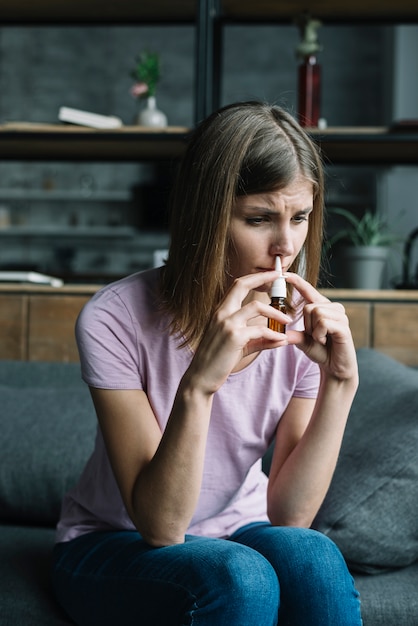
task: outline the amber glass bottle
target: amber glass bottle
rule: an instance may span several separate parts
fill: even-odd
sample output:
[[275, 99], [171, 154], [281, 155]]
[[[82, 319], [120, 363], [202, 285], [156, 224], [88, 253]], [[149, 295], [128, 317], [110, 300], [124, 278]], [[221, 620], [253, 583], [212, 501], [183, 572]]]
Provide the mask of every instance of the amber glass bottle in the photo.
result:
[[[280, 257], [276, 257], [275, 270], [281, 273], [280, 274], [279, 278], [274, 281], [271, 293], [271, 306], [277, 310], [286, 313], [286, 283], [285, 279], [282, 275], [282, 270]], [[269, 328], [278, 332], [285, 333], [286, 331], [286, 326], [277, 320], [269, 318], [268, 323]]]

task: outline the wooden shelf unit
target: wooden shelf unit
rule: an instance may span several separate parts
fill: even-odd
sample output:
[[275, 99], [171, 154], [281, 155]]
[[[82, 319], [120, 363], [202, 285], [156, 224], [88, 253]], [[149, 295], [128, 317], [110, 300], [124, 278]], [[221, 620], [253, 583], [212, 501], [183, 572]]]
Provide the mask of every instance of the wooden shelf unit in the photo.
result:
[[21, 23], [118, 23], [181, 22], [194, 21], [196, 17], [196, 2], [192, 0], [153, 0], [149, 2], [142, 0], [119, 0], [115, 2], [111, 0], [61, 0], [57, 1], [47, 0], [0, 0], [0, 20], [2, 24]]
[[78, 126], [59, 124], [33, 124], [21, 122], [0, 125], [0, 159], [15, 160], [66, 160], [127, 161], [173, 159], [179, 158], [183, 152], [189, 129], [181, 127], [170, 127], [158, 131], [135, 126], [128, 126], [113, 130], [99, 130]]
[[[307, 5], [304, 0], [181, 0], [155, 0], [151, 3], [128, 0], [63, 0], [56, 2], [48, 0], [0, 0], [1, 24], [17, 23], [74, 24], [127, 23], [132, 24], [192, 22], [196, 29], [196, 49], [195, 118], [198, 122], [216, 107], [220, 88], [220, 43], [223, 24], [244, 21], [251, 23], [259, 21], [293, 23], [296, 17], [306, 11]], [[128, 127], [116, 132], [99, 132], [77, 127], [69, 130], [62, 126], [30, 128], [22, 123], [19, 128], [6, 124], [0, 126], [0, 159], [119, 160], [146, 160], [175, 159], [182, 155], [188, 130], [170, 128], [164, 133], [141, 131], [134, 127]], [[384, 128], [337, 128], [324, 131], [312, 130], [312, 135], [320, 145], [326, 162], [333, 164], [367, 163], [374, 164], [418, 164], [418, 129], [413, 132], [392, 132]], [[366, 3], [356, 0], [338, 3], [333, 0], [313, 0], [308, 7], [310, 13], [325, 23], [401, 22], [418, 22], [418, 3], [414, 0], [372, 0]]]
[[395, 164], [404, 165], [418, 164], [418, 130], [411, 132], [392, 131], [386, 127], [374, 127], [354, 128], [346, 127], [344, 128], [329, 128], [323, 131], [314, 128], [310, 130], [313, 138], [319, 145], [326, 164], [352, 164], [391, 165]]
[[413, 0], [379, 0], [340, 2], [333, 0], [312, 0], [308, 3], [304, 0], [197, 0], [155, 0], [151, 2], [126, 0], [76, 0], [55, 2], [51, 0], [0, 0], [1, 23], [82, 23], [157, 22], [196, 21], [199, 10], [199, 5], [203, 4], [203, 10], [214, 13], [224, 21], [262, 21], [291, 22], [298, 15], [308, 10], [310, 14], [324, 21], [332, 22], [397, 21], [409, 22], [418, 20], [418, 4]]
[[[128, 126], [114, 130], [98, 130], [75, 126], [44, 124], [13, 123], [0, 125], [0, 160], [32, 160], [123, 161], [176, 159], [182, 156], [191, 129], [183, 127], [169, 127], [163, 130], [155, 131], [135, 126]], [[418, 164], [418, 131], [413, 133], [392, 132], [386, 127], [357, 128], [329, 128], [325, 130], [308, 129], [314, 139], [319, 145], [326, 163], [337, 164], [365, 163], [372, 164]]]
[[377, 22], [388, 21], [392, 22], [400, 21], [409, 22], [418, 20], [418, 4], [413, 0], [400, 0], [396, 3], [392, 0], [370, 0], [366, 3], [362, 0], [353, 0], [349, 2], [337, 2], [333, 0], [312, 0], [308, 2], [303, 0], [246, 0], [222, 0], [222, 14], [225, 19], [236, 21], [291, 21], [298, 15], [308, 11], [313, 16], [328, 23], [341, 22], [361, 22], [370, 21]]

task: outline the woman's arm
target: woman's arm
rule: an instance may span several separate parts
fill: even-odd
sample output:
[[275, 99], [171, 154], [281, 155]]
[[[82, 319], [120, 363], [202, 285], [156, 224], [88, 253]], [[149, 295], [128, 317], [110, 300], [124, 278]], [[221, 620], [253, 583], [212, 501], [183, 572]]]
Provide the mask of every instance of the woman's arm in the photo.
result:
[[279, 423], [268, 488], [268, 513], [273, 524], [280, 525], [310, 526], [328, 490], [338, 457], [348, 415], [358, 384], [358, 376], [356, 356], [348, 321], [342, 306], [330, 302], [305, 281], [296, 275], [288, 275], [287, 280], [293, 283], [307, 303], [304, 308], [305, 332], [289, 331], [289, 343], [295, 344], [313, 360], [319, 364], [321, 376], [318, 396], [316, 400], [293, 398]]
[[268, 304], [257, 301], [241, 306], [251, 290], [277, 278], [276, 271], [242, 277], [235, 281], [219, 308], [197, 349], [189, 367], [181, 379], [166, 428], [162, 435], [145, 392], [138, 390], [110, 390], [90, 389], [109, 457], [126, 508], [139, 532], [150, 545], [161, 546], [182, 542], [195, 510], [200, 491], [207, 436], [214, 393], [220, 388], [233, 369], [248, 355], [261, 349], [277, 347], [287, 343], [288, 338], [267, 328], [266, 319], [273, 311]]
[[184, 542], [184, 534], [195, 509], [200, 488], [207, 431], [210, 416], [211, 396], [205, 397], [181, 383], [174, 403], [170, 418], [163, 437], [147, 397], [142, 390], [112, 390], [90, 389], [110, 460], [126, 508], [137, 529], [149, 544], [159, 546]]

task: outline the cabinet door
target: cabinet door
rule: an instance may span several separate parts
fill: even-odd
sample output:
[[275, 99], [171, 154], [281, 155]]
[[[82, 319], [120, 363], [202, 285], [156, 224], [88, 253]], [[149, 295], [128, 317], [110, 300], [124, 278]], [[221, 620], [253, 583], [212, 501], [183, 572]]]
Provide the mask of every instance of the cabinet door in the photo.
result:
[[414, 366], [418, 366], [418, 303], [377, 303], [374, 308], [374, 348], [403, 363]]
[[371, 304], [362, 302], [344, 302], [344, 306], [349, 320], [354, 342], [356, 348], [369, 347], [371, 346]]
[[27, 318], [27, 296], [6, 294], [0, 296], [0, 359], [19, 360], [25, 360], [27, 348], [26, 322]]
[[28, 347], [28, 361], [78, 362], [78, 353], [75, 340], [74, 331], [75, 322], [80, 310], [90, 297], [84, 296], [66, 296], [32, 295], [29, 302]]

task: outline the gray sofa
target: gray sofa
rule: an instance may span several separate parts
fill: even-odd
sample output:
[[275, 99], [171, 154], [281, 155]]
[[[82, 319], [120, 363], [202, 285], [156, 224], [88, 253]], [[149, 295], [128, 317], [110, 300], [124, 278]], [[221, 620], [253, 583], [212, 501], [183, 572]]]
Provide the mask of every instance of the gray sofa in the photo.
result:
[[[340, 546], [353, 572], [361, 594], [365, 626], [412, 626], [418, 623], [418, 373], [371, 350], [359, 350], [361, 384], [352, 409], [339, 462], [331, 488], [314, 525], [334, 539]], [[49, 577], [50, 555], [54, 539], [54, 529], [63, 493], [75, 482], [93, 446], [96, 423], [89, 394], [80, 378], [78, 365], [0, 361], [1, 424], [0, 459], [0, 626], [42, 626], [71, 624], [53, 598]], [[264, 466], [268, 472], [268, 456]]]

